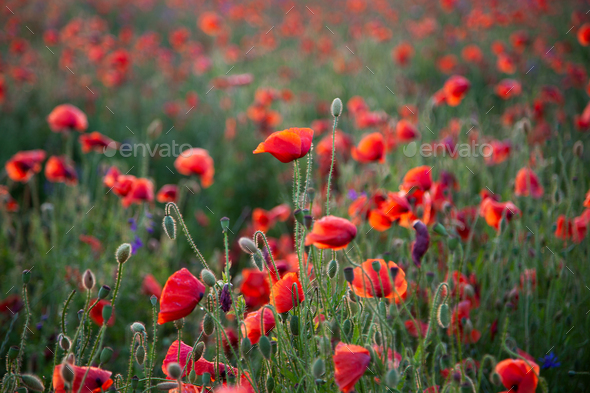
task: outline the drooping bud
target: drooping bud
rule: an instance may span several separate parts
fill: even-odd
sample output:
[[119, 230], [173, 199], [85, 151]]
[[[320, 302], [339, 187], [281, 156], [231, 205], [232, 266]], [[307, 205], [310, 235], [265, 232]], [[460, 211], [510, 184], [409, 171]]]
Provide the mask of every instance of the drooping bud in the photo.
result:
[[263, 254], [262, 253], [259, 249], [256, 253], [252, 254], [252, 260], [257, 268], [261, 271], [263, 271], [265, 263]]
[[131, 383], [131, 387], [134, 392], [137, 388], [139, 383], [139, 379], [135, 374], [132, 378]]
[[211, 271], [207, 269], [203, 269], [201, 272], [201, 278], [204, 283], [208, 286], [211, 287], [215, 286], [215, 285], [217, 281], [214, 275]]
[[92, 290], [95, 284], [95, 279], [94, 275], [90, 269], [87, 269], [84, 273], [82, 277], [82, 282], [85, 289], [89, 291]]
[[345, 280], [351, 285], [354, 279], [354, 271], [352, 267], [347, 267], [343, 269]]
[[189, 376], [189, 383], [194, 384], [195, 384], [197, 377], [195, 370], [194, 369], [190, 371]]
[[158, 384], [157, 385], [158, 390], [163, 391], [167, 391], [178, 388], [178, 383], [176, 382], [162, 382]]
[[23, 374], [25, 375], [21, 375], [21, 378], [22, 382], [29, 390], [41, 392], [44, 391], [44, 386], [41, 380], [36, 376], [29, 374]]
[[158, 138], [161, 133], [163, 129], [163, 125], [161, 120], [159, 119], [154, 119], [149, 125], [147, 129], [147, 134], [150, 139], [154, 140]]
[[312, 224], [313, 222], [313, 218], [311, 215], [307, 214], [304, 217], [303, 224], [307, 230], [311, 229]]
[[143, 323], [139, 322], [134, 322], [130, 327], [133, 332], [136, 333], [141, 333], [145, 332], [145, 327]]
[[295, 336], [298, 336], [299, 334], [299, 317], [298, 319], [297, 315], [292, 315], [290, 319], [290, 329], [291, 333]]
[[248, 337], [244, 337], [241, 342], [241, 352], [243, 357], [246, 357], [250, 351], [252, 347], [252, 345], [250, 340]]
[[225, 284], [222, 289], [219, 296], [219, 300], [220, 306], [222, 310], [223, 311], [227, 313], [231, 308], [232, 304], [232, 299], [230, 291], [229, 284]]
[[110, 347], [104, 347], [101, 352], [99, 360], [100, 359], [100, 364], [104, 364], [109, 362], [111, 358], [113, 353], [113, 349]]
[[60, 333], [58, 336], [58, 341], [61, 348], [63, 350], [67, 352], [70, 348], [71, 346], [71, 342], [69, 338], [63, 334]]
[[269, 375], [265, 383], [267, 393], [270, 393], [274, 391], [275, 383], [275, 382], [274, 378], [270, 375]]
[[173, 217], [169, 215], [166, 215], [163, 220], [163, 228], [166, 234], [170, 239], [174, 240], [176, 237], [176, 223]]
[[317, 358], [312, 367], [312, 372], [314, 377], [317, 379], [321, 378], [325, 373], [325, 363], [322, 358]]
[[62, 379], [64, 380], [64, 382], [71, 385], [73, 381], [75, 376], [74, 371], [71, 365], [66, 361], [67, 362], [62, 363], [62, 366], [60, 371]]
[[353, 324], [351, 320], [350, 319], [346, 319], [343, 323], [342, 328], [343, 333], [347, 336], [350, 336], [353, 330]]
[[192, 360], [196, 362], [197, 361], [201, 358], [203, 353], [204, 353], [205, 347], [205, 343], [201, 341], [197, 343], [193, 350]]
[[132, 246], [128, 243], [124, 243], [120, 245], [116, 251], [116, 259], [119, 264], [123, 264], [124, 263], [128, 260], [131, 255], [132, 251]]
[[30, 278], [31, 274], [30, 270], [27, 269], [22, 272], [22, 280], [25, 285], [29, 283], [30, 282]]
[[495, 371], [491, 374], [490, 379], [491, 383], [494, 385], [498, 386], [502, 384], [502, 380], [500, 375], [496, 372]]
[[215, 327], [215, 323], [213, 318], [211, 314], [207, 313], [204, 317], [203, 322], [203, 330], [204, 334], [208, 336], [211, 335], [214, 331]]
[[453, 251], [456, 249], [459, 244], [459, 239], [456, 237], [452, 237], [447, 240], [447, 244], [450, 250]]
[[442, 328], [446, 328], [449, 326], [450, 322], [450, 313], [449, 306], [445, 303], [444, 303], [439, 306], [437, 314], [437, 319], [438, 325]]
[[574, 143], [573, 150], [574, 156], [576, 156], [578, 158], [582, 157], [584, 148], [583, 142], [579, 140]]
[[81, 322], [83, 315], [84, 317], [84, 313], [85, 313], [83, 309], [79, 309], [81, 310], [78, 310], [77, 314], [79, 322], [80, 320]]
[[333, 117], [338, 117], [342, 114], [343, 106], [342, 101], [339, 99], [341, 98], [335, 98], [332, 103], [331, 106], [331, 113]]
[[241, 237], [238, 241], [238, 243], [241, 249], [246, 253], [251, 255], [257, 252], [258, 248], [254, 242], [250, 238], [246, 237]]
[[135, 352], [135, 358], [137, 362], [139, 365], [143, 365], [144, 361], [145, 361], [146, 353], [145, 349], [143, 345], [139, 345]]
[[223, 233], [227, 232], [229, 229], [229, 225], [230, 221], [228, 217], [224, 217], [220, 220]]
[[337, 261], [338, 260], [331, 260], [329, 264], [328, 265], [327, 272], [330, 279], [333, 279], [336, 275], [338, 271], [339, 265]]
[[173, 362], [169, 364], [168, 363], [167, 369], [168, 375], [172, 378], [176, 380], [178, 380], [181, 376], [182, 372], [182, 368], [179, 363]]
[[268, 360], [270, 360], [272, 355], [271, 350], [272, 350], [270, 341], [268, 337], [264, 335], [262, 336], [261, 336], [258, 343], [259, 349], [262, 355]]
[[390, 389], [394, 389], [396, 388], [399, 381], [399, 375], [396, 369], [392, 368], [386, 375], [386, 384]]
[[21, 349], [17, 346], [11, 346], [8, 351], [8, 353], [7, 355], [9, 360], [13, 360], [17, 357], [20, 350]]
[[433, 231], [438, 234], [442, 236], [448, 236], [448, 233], [446, 229], [442, 224], [438, 223], [436, 223], [433, 228]]
[[99, 289], [98, 294], [98, 298], [101, 300], [107, 298], [110, 293], [111, 289], [109, 286], [105, 285], [104, 285]]
[[211, 382], [211, 374], [207, 372], [206, 372], [202, 374], [202, 382], [203, 386], [209, 386]]

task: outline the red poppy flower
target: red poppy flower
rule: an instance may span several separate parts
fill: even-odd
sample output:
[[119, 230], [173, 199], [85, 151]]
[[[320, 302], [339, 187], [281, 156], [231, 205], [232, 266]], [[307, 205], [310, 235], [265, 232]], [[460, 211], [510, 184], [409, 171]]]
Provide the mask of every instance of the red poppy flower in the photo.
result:
[[444, 94], [447, 104], [451, 106], [458, 106], [466, 95], [470, 88], [470, 82], [465, 77], [458, 75], [454, 75], [449, 78], [445, 83], [443, 87]]
[[[181, 391], [185, 393], [197, 393], [201, 392], [201, 387], [199, 386], [194, 385], [186, 383], [181, 383]], [[171, 393], [180, 393], [180, 392], [177, 386], [176, 388], [172, 389], [167, 392]]]
[[496, 95], [505, 100], [510, 98], [521, 94], [522, 90], [521, 83], [513, 79], [503, 79], [494, 88]]
[[[270, 303], [274, 306], [278, 313], [284, 313], [289, 311], [305, 300], [305, 295], [300, 281], [296, 272], [287, 273], [287, 274], [279, 280], [272, 286], [270, 296]], [[293, 292], [295, 285], [297, 292]]]
[[102, 244], [98, 238], [94, 237], [94, 236], [81, 234], [79, 237], [79, 240], [86, 244], [88, 244], [91, 248], [94, 253], [98, 255], [102, 252]]
[[141, 204], [144, 202], [153, 202], [154, 198], [154, 187], [152, 181], [148, 179], [144, 178], [136, 178], [132, 183], [128, 193], [127, 192], [125, 196], [122, 201], [123, 207], [128, 207], [132, 204]]
[[157, 191], [156, 200], [161, 203], [176, 202], [178, 194], [178, 186], [173, 184], [167, 184], [162, 186], [158, 192]]
[[[74, 379], [71, 388], [67, 388], [61, 374], [62, 364], [55, 366], [53, 373], [53, 386], [55, 393], [64, 393], [72, 391], [85, 391], [93, 393], [98, 393], [102, 391], [107, 391], [109, 387], [113, 385], [113, 381], [110, 377], [112, 373], [110, 371], [95, 367], [82, 367], [70, 364], [69, 366], [74, 374]], [[84, 384], [82, 386], [82, 380], [84, 380]]]
[[152, 274], [147, 274], [144, 278], [142, 284], [142, 292], [149, 296], [155, 296], [159, 299], [161, 296], [162, 291], [162, 287]]
[[306, 236], [305, 243], [307, 246], [312, 244], [320, 249], [330, 249], [337, 250], [345, 248], [356, 236], [357, 230], [355, 226], [349, 221], [343, 218], [332, 216], [325, 216], [319, 220], [315, 221], [311, 232]]
[[259, 208], [255, 208], [252, 215], [252, 219], [254, 227], [254, 230], [260, 230], [266, 232], [274, 226], [278, 222], [283, 222], [287, 220], [290, 216], [291, 212], [290, 208], [288, 204], [282, 204], [277, 206], [269, 211]]
[[21, 151], [12, 156], [5, 164], [5, 168], [8, 176], [11, 180], [21, 182], [26, 182], [36, 173], [40, 172], [42, 168], [41, 163], [45, 160], [46, 154], [44, 150], [31, 150], [27, 151]]
[[575, 243], [580, 243], [585, 237], [587, 232], [588, 226], [590, 219], [583, 215], [576, 217], [572, 220], [568, 219], [563, 215], [558, 216], [557, 225], [555, 232], [555, 236], [560, 239], [565, 240], [571, 239]]
[[462, 57], [466, 62], [475, 63], [480, 63], [482, 62], [484, 58], [483, 54], [481, 50], [477, 45], [473, 44], [472, 45], [468, 45], [464, 47], [461, 53], [462, 53]]
[[369, 110], [369, 108], [365, 101], [363, 97], [357, 96], [352, 96], [347, 103], [347, 109], [354, 117], [358, 114]]
[[88, 121], [86, 115], [78, 108], [70, 104], [62, 104], [53, 109], [53, 111], [48, 115], [47, 119], [50, 129], [55, 132], [66, 132], [72, 130], [82, 132], [86, 130], [88, 126]]
[[0, 301], [0, 312], [12, 316], [23, 308], [23, 303], [19, 295], [14, 294], [6, 297], [4, 300]]
[[45, 168], [45, 175], [48, 181], [53, 182], [65, 183], [68, 185], [77, 185], [77, 176], [76, 172], [74, 168], [70, 163], [68, 158], [64, 156], [53, 156], [48, 159]]
[[339, 342], [335, 349], [335, 353], [333, 358], [335, 371], [334, 378], [339, 390], [346, 393], [353, 390], [355, 385], [365, 372], [371, 360], [370, 354], [368, 350], [360, 346]]
[[508, 222], [512, 219], [512, 217], [520, 215], [520, 210], [511, 202], [498, 202], [491, 198], [485, 198], [480, 205], [479, 214], [484, 217], [488, 225], [489, 225], [498, 231], [499, 228], [500, 221], [504, 216]]
[[590, 24], [588, 23], [584, 23], [579, 29], [577, 33], [577, 37], [579, 42], [582, 46], [586, 46], [590, 45]]
[[424, 191], [429, 190], [432, 184], [432, 176], [431, 174], [432, 168], [428, 166], [421, 166], [412, 169], [407, 172], [403, 179], [402, 184], [400, 187], [401, 190], [408, 192], [413, 189]]
[[530, 366], [524, 360], [518, 359], [505, 359], [496, 365], [495, 370], [500, 376], [503, 386], [507, 389], [521, 393], [534, 393], [538, 383], [538, 375], [540, 371], [539, 367], [536, 363], [529, 361]]
[[92, 151], [99, 153], [103, 153], [109, 148], [117, 148], [118, 144], [110, 138], [98, 132], [95, 131], [88, 134], [83, 134], [79, 136], [79, 141], [81, 145], [83, 153], [88, 153]]
[[539, 180], [537, 176], [531, 169], [527, 168], [523, 168], [518, 171], [515, 182], [515, 194], [518, 196], [531, 196], [534, 198], [541, 198], [544, 192], [544, 188], [540, 184]]
[[414, 49], [412, 45], [405, 41], [397, 45], [392, 51], [392, 56], [394, 60], [398, 64], [402, 67], [408, 65], [411, 60], [414, 54]]
[[249, 309], [256, 309], [268, 303], [270, 296], [270, 286], [268, 280], [268, 273], [259, 271], [258, 269], [249, 269], [247, 268], [242, 270], [242, 282], [240, 286], [240, 292], [244, 297], [246, 304]]
[[[97, 325], [101, 326], [104, 322], [103, 315], [102, 317], [103, 308], [107, 305], [111, 305], [111, 302], [103, 299], [99, 300], [95, 307], [89, 313], [90, 317]], [[111, 316], [108, 321], [106, 326], [113, 326], [115, 321], [115, 311], [113, 307], [112, 311]], [[90, 304], [94, 304], [98, 299], [93, 299]]]
[[501, 163], [505, 161], [509, 158], [512, 148], [512, 144], [510, 140], [500, 141], [494, 140], [487, 144], [487, 146], [484, 146], [482, 154], [487, 165], [496, 165]]
[[585, 200], [583, 204], [584, 207], [590, 208], [590, 190], [589, 190], [586, 195]]
[[[383, 259], [368, 259], [359, 266], [354, 269], [354, 279], [351, 285], [354, 292], [357, 296], [365, 298], [374, 298], [372, 297], [394, 299], [397, 304], [407, 291], [407, 284], [404, 271], [395, 263], [391, 261], [386, 263]], [[397, 269], [397, 273], [395, 277], [395, 282], [392, 283], [391, 272], [392, 268]], [[380, 269], [378, 273], [373, 269], [373, 264], [376, 260], [379, 263]]]
[[508, 74], [514, 74], [516, 71], [516, 65], [515, 61], [512, 57], [505, 53], [503, 53], [498, 56], [496, 64], [498, 70], [501, 72]]
[[259, 144], [257, 148], [253, 152], [254, 154], [265, 153], [269, 153], [283, 163], [287, 163], [303, 157], [308, 153], [311, 147], [314, 131], [309, 128], [290, 128], [285, 130], [272, 133], [265, 141]]
[[160, 311], [158, 317], [158, 325], [183, 318], [190, 314], [203, 297], [205, 292], [205, 286], [184, 267], [169, 277], [164, 287], [160, 300]]
[[385, 143], [383, 135], [379, 131], [363, 136], [357, 147], [352, 147], [352, 155], [353, 159], [361, 163], [368, 163], [377, 161], [381, 163], [385, 162]]
[[114, 187], [116, 183], [118, 178], [121, 174], [119, 170], [116, 166], [111, 166], [106, 172], [103, 178], [103, 185], [108, 188], [110, 189]]
[[[275, 327], [276, 322], [272, 311], [266, 308], [264, 308], [257, 311], [253, 312], [247, 314], [244, 320], [244, 324], [241, 325], [241, 329], [242, 335], [248, 337], [252, 344], [257, 344], [262, 334], [262, 327], [261, 322], [264, 324], [264, 335], [268, 335]], [[264, 319], [261, 321], [262, 315]]]
[[451, 321], [447, 332], [448, 336], [459, 335], [464, 343], [475, 343], [480, 339], [481, 333], [475, 328], [468, 332], [465, 328], [466, 321], [470, 320], [470, 312], [472, 308], [472, 302], [469, 300], [465, 300], [460, 302], [453, 310], [451, 317]]
[[202, 187], [207, 188], [213, 184], [214, 167], [214, 163], [207, 150], [200, 148], [192, 148], [181, 153], [174, 162], [174, 165], [178, 172], [184, 175], [189, 176], [194, 174], [200, 176]]
[[201, 30], [206, 34], [212, 36], [216, 36], [222, 31], [223, 27], [223, 20], [219, 15], [214, 12], [205, 12], [201, 14], [198, 21], [198, 25]]
[[386, 361], [389, 368], [393, 368], [398, 369], [402, 359], [402, 355], [397, 352], [392, 350], [392, 348], [388, 348], [388, 354], [387, 359], [385, 359], [383, 346], [374, 344], [373, 348], [378, 357], [385, 363]]
[[389, 192], [386, 199], [377, 199], [373, 198], [377, 208], [375, 209], [371, 209], [368, 216], [369, 224], [375, 229], [379, 231], [384, 231], [390, 228], [393, 223], [401, 220], [402, 216], [407, 213], [411, 212], [411, 206], [405, 196], [398, 193]]
[[403, 119], [397, 123], [396, 128], [396, 136], [398, 141], [404, 143], [413, 141], [421, 138], [421, 134], [414, 125], [407, 120]]
[[414, 324], [414, 320], [408, 320], [404, 322], [404, 325], [410, 336], [417, 338], [421, 337], [425, 337], [428, 329], [428, 323], [427, 323], [420, 321], [416, 321]]
[[168, 375], [168, 368], [169, 364], [174, 363], [178, 363], [184, 371], [182, 377], [188, 375], [192, 369], [193, 361], [187, 365], [187, 357], [192, 351], [192, 347], [180, 341], [180, 357], [179, 354], [179, 341], [175, 340], [168, 349], [162, 364], [162, 370], [165, 375], [170, 378], [170, 375]]

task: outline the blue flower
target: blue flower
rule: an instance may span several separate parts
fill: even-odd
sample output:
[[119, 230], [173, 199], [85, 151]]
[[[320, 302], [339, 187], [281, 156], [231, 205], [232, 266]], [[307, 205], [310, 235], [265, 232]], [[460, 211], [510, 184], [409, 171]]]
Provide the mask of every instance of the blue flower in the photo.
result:
[[130, 225], [130, 229], [134, 232], [138, 231], [137, 230], [137, 223], [135, 219], [134, 218], [130, 218], [128, 221], [128, 222]]
[[561, 364], [558, 360], [557, 356], [552, 352], [550, 352], [549, 355], [546, 355], [538, 360], [542, 363], [541, 368], [544, 369], [555, 368], [560, 366]]
[[141, 239], [137, 236], [135, 236], [135, 237], [132, 243], [131, 242], [132, 248], [132, 253], [135, 254], [137, 250], [143, 246], [143, 243]]

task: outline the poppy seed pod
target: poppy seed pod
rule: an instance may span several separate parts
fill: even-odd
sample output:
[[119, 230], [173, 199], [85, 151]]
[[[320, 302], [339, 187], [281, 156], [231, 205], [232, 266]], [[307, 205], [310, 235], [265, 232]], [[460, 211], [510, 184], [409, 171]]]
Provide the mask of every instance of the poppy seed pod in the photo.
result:
[[379, 260], [374, 260], [372, 263], [372, 268], [376, 273], [380, 273], [379, 272], [381, 268], [381, 265]]
[[154, 295], [151, 295], [150, 298], [150, 304], [151, 302], [152, 306], [155, 306], [157, 303], [158, 299], [159, 298]]
[[220, 221], [223, 233], [224, 233], [229, 230], [229, 226], [230, 220], [228, 217], [222, 217]]
[[293, 213], [294, 216], [297, 221], [298, 222], [303, 225], [304, 223], [304, 218], [305, 214], [304, 210], [308, 210], [306, 209], [295, 209]]
[[89, 291], [92, 290], [95, 284], [95, 279], [94, 275], [90, 269], [87, 269], [84, 273], [82, 277], [82, 282], [85, 289]]
[[176, 362], [172, 362], [167, 366], [167, 370], [168, 374], [171, 378], [176, 379], [176, 380], [180, 378], [182, 373], [182, 367], [177, 363]]
[[272, 350], [270, 341], [268, 337], [263, 335], [264, 336], [261, 336], [258, 343], [259, 349], [262, 355], [268, 360], [270, 360], [272, 355], [271, 348]]
[[110, 286], [104, 285], [99, 289], [98, 294], [98, 298], [101, 300], [105, 299], [109, 294], [111, 290]]
[[251, 255], [256, 253], [258, 250], [258, 248], [254, 242], [250, 238], [246, 237], [241, 237], [238, 241], [238, 243], [241, 249], [246, 253]]
[[113, 349], [110, 347], [104, 347], [101, 352], [100, 357], [100, 363], [102, 364], [107, 363], [109, 362], [111, 358], [113, 353]]
[[346, 281], [351, 285], [354, 279], [354, 269], [351, 267], [347, 267], [343, 269], [344, 276]]
[[217, 281], [214, 275], [211, 271], [207, 269], [203, 269], [201, 272], [201, 278], [204, 283], [208, 286], [211, 287], [215, 286], [215, 285]]
[[116, 251], [116, 259], [119, 264], [123, 264], [124, 263], [128, 260], [131, 255], [132, 251], [132, 246], [128, 243], [124, 243], [120, 245]]
[[173, 240], [176, 238], [176, 223], [173, 217], [168, 215], [166, 215], [163, 220], [163, 228], [168, 237]]
[[338, 117], [342, 114], [343, 106], [342, 101], [339, 99], [341, 98], [335, 98], [332, 103], [331, 106], [331, 113], [333, 117]]
[[28, 374], [21, 375], [22, 384], [23, 383], [27, 388], [29, 390], [41, 392], [45, 389], [43, 384], [41, 380], [36, 376], [29, 374]]
[[325, 373], [325, 364], [322, 358], [317, 358], [312, 367], [312, 372], [315, 378], [318, 379], [322, 377]]
[[24, 285], [28, 284], [30, 280], [30, 276], [31, 274], [30, 270], [24, 270], [22, 273], [22, 280]]

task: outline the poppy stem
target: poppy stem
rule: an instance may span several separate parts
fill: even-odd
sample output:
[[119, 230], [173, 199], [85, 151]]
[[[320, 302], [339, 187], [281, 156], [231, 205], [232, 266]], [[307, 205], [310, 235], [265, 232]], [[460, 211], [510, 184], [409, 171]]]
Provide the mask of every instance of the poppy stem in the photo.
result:
[[81, 391], [91, 367], [91, 366], [99, 352], [97, 349], [102, 347], [102, 342], [104, 337], [104, 333], [106, 326], [107, 321], [104, 321], [100, 329], [96, 340], [93, 347], [89, 360], [88, 366], [84, 375], [81, 381], [80, 386], [77, 393], [81, 393]]
[[170, 215], [172, 209], [176, 214], [179, 222], [188, 241], [195, 253], [198, 258], [206, 269], [211, 270], [209, 266], [202, 255], [191, 237], [187, 227], [177, 205], [173, 202], [168, 202], [165, 208], [165, 214]]
[[[268, 243], [266, 236], [262, 231], [259, 230], [254, 233], [253, 239], [256, 244], [257, 242], [258, 236], [262, 236], [262, 237], [271, 260], [277, 280], [280, 280], [280, 277], [278, 269], [275, 263], [274, 258], [272, 254], [272, 251]], [[270, 271], [270, 268], [265, 260], [267, 267]]]
[[157, 302], [155, 302], [152, 307], [153, 323], [153, 335], [151, 351], [148, 361], [147, 374], [146, 376], [147, 382], [146, 388], [150, 388], [152, 379], [153, 367], [155, 359], [155, 351], [157, 340], [157, 315], [156, 308]]
[[28, 297], [27, 284], [23, 283], [22, 296], [23, 294], [23, 302], [25, 306], [25, 322], [22, 333], [19, 348], [19, 352], [15, 363], [15, 372], [17, 375], [20, 371], [20, 367], [22, 362], [22, 358], [24, 354], [24, 350], [26, 343], [27, 330], [29, 330], [30, 316], [30, 310]]
[[326, 215], [330, 215], [330, 196], [331, 182], [334, 165], [335, 157], [335, 134], [336, 128], [338, 121], [338, 117], [334, 117], [333, 127], [332, 134], [332, 151], [330, 169], [328, 179], [327, 189], [326, 208]]

